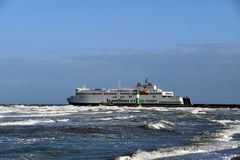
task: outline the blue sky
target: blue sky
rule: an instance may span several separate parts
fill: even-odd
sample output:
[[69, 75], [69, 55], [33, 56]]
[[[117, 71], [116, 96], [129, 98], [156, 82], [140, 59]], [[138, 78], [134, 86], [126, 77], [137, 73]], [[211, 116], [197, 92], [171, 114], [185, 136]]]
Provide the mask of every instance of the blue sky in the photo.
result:
[[199, 1], [187, 0], [130, 0], [119, 1], [107, 0], [100, 1], [96, 0], [83, 1], [71, 0], [43, 0], [39, 1], [31, 0], [0, 0], [0, 103], [66, 103], [66, 97], [72, 95], [75, 87], [86, 84], [90, 87], [117, 87], [117, 81], [121, 80], [123, 86], [133, 87], [137, 81], [144, 81], [146, 76], [162, 88], [172, 90], [178, 95], [187, 95], [191, 97], [194, 103], [240, 103], [240, 76], [239, 72], [240, 68], [240, 3], [236, 0], [203, 0]]

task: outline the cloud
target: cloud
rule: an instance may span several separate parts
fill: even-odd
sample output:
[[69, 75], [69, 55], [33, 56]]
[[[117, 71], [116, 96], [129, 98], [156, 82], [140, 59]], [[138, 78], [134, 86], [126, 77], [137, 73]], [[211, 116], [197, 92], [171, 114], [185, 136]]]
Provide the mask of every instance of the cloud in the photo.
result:
[[65, 53], [63, 51], [60, 57], [63, 58], [70, 58], [72, 57], [74, 59], [78, 57], [84, 58], [92, 56], [105, 55], [111, 56], [112, 55], [144, 55], [149, 54], [153, 55], [166, 54], [184, 54], [182, 55], [189, 54], [206, 54], [204, 55], [211, 54], [239, 54], [240, 52], [240, 43], [210, 43], [206, 44], [187, 44], [167, 45], [163, 45], [158, 48], [153, 49], [153, 48], [140, 49], [132, 48], [120, 48], [122, 49], [114, 48], [80, 48], [77, 50], [69, 52], [70, 51], [64, 51], [68, 53], [67, 57]]

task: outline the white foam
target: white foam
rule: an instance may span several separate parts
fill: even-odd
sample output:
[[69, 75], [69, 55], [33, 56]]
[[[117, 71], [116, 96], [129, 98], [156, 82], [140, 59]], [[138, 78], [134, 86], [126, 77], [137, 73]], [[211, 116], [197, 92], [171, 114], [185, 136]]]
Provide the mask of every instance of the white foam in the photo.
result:
[[6, 117], [51, 117], [69, 115], [78, 113], [81, 114], [110, 114], [114, 112], [125, 113], [137, 112], [141, 112], [143, 110], [164, 111], [169, 111], [169, 109], [164, 107], [141, 107], [113, 106], [75, 106], [71, 105], [59, 106], [30, 106], [18, 105], [15, 105], [11, 106], [0, 106], [0, 116], [1, 118]]
[[134, 118], [134, 116], [132, 114], [131, 116], [127, 116], [115, 117], [114, 119], [120, 120], [124, 120]]
[[193, 107], [184, 107], [180, 108], [171, 108], [171, 110], [176, 110], [189, 112], [195, 115], [198, 115], [207, 114], [208, 111], [214, 111], [218, 109], [214, 108], [207, 108]]
[[126, 116], [112, 117], [100, 118], [97, 120], [104, 121], [117, 120], [125, 120], [130, 119], [135, 117], [132, 115], [130, 116]]
[[88, 112], [84, 114], [110, 114], [114, 112], [112, 111], [95, 111], [93, 112]]
[[194, 107], [175, 107], [177, 108], [171, 107], [173, 108], [168, 108], [169, 110], [176, 111], [185, 111], [190, 112], [194, 114], [206, 114], [207, 111], [214, 111], [219, 109], [217, 108], [208, 108]]
[[228, 120], [230, 119], [222, 120], [213, 120], [209, 119], [209, 121], [218, 123], [224, 126], [226, 128], [224, 129], [223, 129], [216, 133], [215, 136], [217, 141], [223, 141], [228, 142], [232, 140], [233, 139], [233, 135], [239, 133], [240, 133], [240, 120]]
[[230, 124], [234, 124], [237, 125], [235, 124], [240, 124], [240, 120], [210, 120], [210, 121], [219, 123], [225, 126]]
[[139, 150], [131, 156], [120, 156], [115, 159], [117, 160], [151, 160], [161, 158], [171, 157], [187, 155], [187, 154], [204, 153], [212, 152], [221, 150], [226, 149], [231, 149], [236, 148], [240, 145], [235, 143], [227, 143], [223, 142], [225, 143], [216, 143], [215, 145], [210, 143], [209, 144], [201, 145], [186, 146], [178, 147], [172, 147], [161, 149], [154, 151], [143, 151]]
[[0, 123], [0, 126], [10, 126], [25, 125], [34, 125], [38, 124], [51, 123], [55, 123], [55, 121], [51, 120], [34, 120], [30, 119], [30, 120], [19, 121], [9, 122], [4, 122]]
[[57, 120], [47, 119], [40, 119], [32, 120], [34, 119], [31, 119], [27, 120], [20, 121], [6, 122], [2, 122], [1, 121], [0, 126], [15, 126], [30, 125], [34, 125], [45, 124], [56, 123], [67, 122], [70, 120], [68, 119], [61, 119]]
[[207, 151], [203, 150], [200, 150], [192, 148], [182, 147], [184, 148], [172, 148], [162, 149], [154, 151], [149, 152], [145, 151], [138, 150], [138, 151], [131, 156], [125, 156], [117, 157], [116, 160], [150, 160], [160, 158], [170, 157], [175, 156], [179, 156], [188, 154], [193, 153], [203, 153]]
[[9, 142], [17, 144], [32, 144], [37, 142], [49, 140], [50, 141], [55, 140], [55, 138], [53, 137], [35, 138], [29, 138], [25, 137], [27, 138], [12, 137], [11, 138], [1, 139], [0, 138], [0, 143], [4, 143]]
[[68, 105], [64, 106], [30, 106], [17, 105], [13, 106], [0, 106], [0, 116], [3, 117], [52, 117], [68, 115], [74, 114], [79, 112], [83, 112], [88, 110], [91, 108], [87, 107], [80, 107]]
[[[166, 148], [148, 152], [149, 151], [143, 151], [139, 150], [131, 156], [122, 156], [115, 158], [118, 160], [148, 160], [161, 158], [179, 156], [190, 154], [199, 153], [206, 153], [218, 151], [228, 149], [232, 149], [237, 148], [240, 146], [240, 142], [238, 141], [233, 141], [233, 135], [237, 133], [240, 133], [240, 121], [238, 120], [213, 120], [211, 121], [217, 122], [223, 125], [228, 125], [226, 129], [223, 129], [219, 132], [215, 134], [216, 138], [211, 141], [211, 142], [203, 144], [195, 144], [191, 146], [173, 147]], [[162, 127], [162, 123], [157, 124], [151, 126], [155, 129], [157, 128], [157, 129]]]
[[106, 118], [100, 118], [97, 120], [102, 121], [109, 121], [113, 119], [112, 117], [108, 117]]
[[207, 112], [202, 109], [196, 108], [190, 111], [192, 114], [207, 114], [205, 113]]
[[230, 129], [226, 129], [221, 131], [217, 133], [216, 133], [215, 137], [216, 135], [216, 140], [228, 142], [232, 140], [233, 140], [233, 136], [238, 133], [240, 133], [240, 125], [233, 125], [228, 128]]
[[164, 129], [172, 130], [174, 127], [174, 123], [168, 121], [162, 120], [160, 122], [156, 123], [150, 123], [143, 126], [149, 129], [153, 129], [157, 130]]
[[170, 111], [169, 108], [165, 107], [140, 107], [137, 109], [147, 110], [156, 111], [165, 112]]
[[71, 120], [67, 119], [58, 119], [60, 120], [55, 120], [55, 122], [69, 122]]

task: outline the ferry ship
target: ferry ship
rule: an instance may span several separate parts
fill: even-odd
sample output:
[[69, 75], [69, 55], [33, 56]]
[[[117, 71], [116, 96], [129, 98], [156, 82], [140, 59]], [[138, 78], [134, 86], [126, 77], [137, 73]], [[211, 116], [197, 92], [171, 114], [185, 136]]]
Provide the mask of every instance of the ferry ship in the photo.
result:
[[157, 87], [157, 85], [148, 82], [148, 80], [146, 77], [145, 84], [137, 83], [136, 87], [132, 88], [122, 88], [120, 87], [116, 89], [101, 89], [103, 88], [91, 89], [84, 87], [76, 88], [75, 93], [75, 95], [68, 98], [67, 99], [69, 104], [76, 105], [112, 105], [135, 106], [159, 106], [163, 105], [190, 106], [191, 102], [189, 97], [178, 96], [174, 96], [174, 93], [171, 91], [164, 91]]

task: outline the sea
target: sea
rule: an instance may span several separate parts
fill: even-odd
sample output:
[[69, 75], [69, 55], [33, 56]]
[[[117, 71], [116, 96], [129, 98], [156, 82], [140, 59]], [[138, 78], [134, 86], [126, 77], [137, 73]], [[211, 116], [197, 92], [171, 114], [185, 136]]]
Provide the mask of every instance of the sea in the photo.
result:
[[172, 160], [194, 160], [198, 159], [219, 160], [226, 160], [240, 155], [240, 109], [234, 108], [180, 108], [176, 108], [167, 106], [163, 107], [159, 107], [95, 106], [52, 105], [2, 105], [0, 108], [0, 160], [36, 160], [40, 159], [61, 160], [147, 160], [155, 159]]

